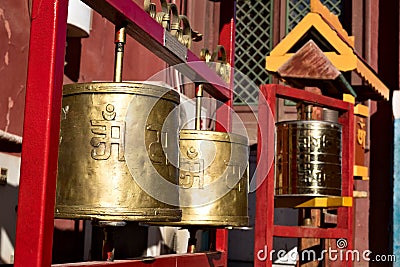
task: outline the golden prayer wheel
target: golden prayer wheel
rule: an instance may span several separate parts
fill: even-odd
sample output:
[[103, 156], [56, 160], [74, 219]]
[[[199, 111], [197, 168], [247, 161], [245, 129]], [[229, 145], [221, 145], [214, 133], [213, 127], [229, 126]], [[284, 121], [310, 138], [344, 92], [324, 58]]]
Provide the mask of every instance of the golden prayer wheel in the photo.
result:
[[171, 117], [170, 113], [179, 103], [179, 93], [157, 85], [142, 83], [108, 82], [110, 83], [90, 83], [65, 85], [63, 91], [62, 113], [55, 215], [57, 218], [88, 219], [111, 221], [178, 221], [182, 212], [175, 206], [163, 202], [145, 192], [137, 181], [145, 179], [150, 186], [158, 187], [157, 181], [161, 179], [174, 185], [175, 190], [170, 197], [178, 200], [178, 171], [168, 160], [178, 160], [178, 151], [169, 153], [167, 158], [163, 148], [164, 144], [177, 144], [178, 116]]
[[180, 135], [180, 174], [179, 178], [180, 192], [180, 205], [182, 209], [182, 221], [175, 224], [182, 225], [228, 226], [239, 227], [248, 226], [248, 168], [248, 139], [240, 135], [230, 133], [195, 130], [181, 130]]
[[287, 121], [276, 123], [276, 162], [275, 185], [275, 196], [295, 195], [312, 196], [328, 195], [341, 196], [341, 125], [333, 122], [320, 121], [314, 120], [301, 120], [297, 121]]

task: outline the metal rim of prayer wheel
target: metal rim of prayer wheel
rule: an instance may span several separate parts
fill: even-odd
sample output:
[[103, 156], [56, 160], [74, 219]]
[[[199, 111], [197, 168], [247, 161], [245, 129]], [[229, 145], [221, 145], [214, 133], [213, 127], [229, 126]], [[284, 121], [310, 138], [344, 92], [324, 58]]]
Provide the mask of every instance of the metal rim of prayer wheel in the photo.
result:
[[[157, 180], [161, 177], [173, 184], [178, 184], [178, 173], [177, 168], [167, 163], [166, 157], [161, 145], [161, 129], [170, 112], [179, 104], [179, 94], [172, 90], [153, 84], [118, 82], [107, 82], [103, 83], [95, 83], [73, 84], [64, 86], [61, 120], [61, 125], [55, 218], [88, 219], [110, 221], [178, 221], [181, 217], [181, 211], [178, 207], [163, 203], [144, 192], [135, 180], [132, 166], [142, 172], [149, 168], [144, 162], [149, 162], [158, 174]], [[168, 130], [168, 142], [177, 143], [178, 117], [168, 119], [169, 125], [163, 128]], [[130, 156], [129, 169], [127, 162], [127, 153], [134, 154], [137, 146], [142, 146], [147, 153]], [[153, 178], [150, 174], [148, 178], [151, 184]], [[178, 203], [178, 188], [175, 195]]]
[[313, 120], [301, 120], [299, 121], [285, 121], [276, 123], [276, 149], [275, 196], [324, 196], [328, 195], [341, 196], [341, 141], [342, 126], [337, 123]]

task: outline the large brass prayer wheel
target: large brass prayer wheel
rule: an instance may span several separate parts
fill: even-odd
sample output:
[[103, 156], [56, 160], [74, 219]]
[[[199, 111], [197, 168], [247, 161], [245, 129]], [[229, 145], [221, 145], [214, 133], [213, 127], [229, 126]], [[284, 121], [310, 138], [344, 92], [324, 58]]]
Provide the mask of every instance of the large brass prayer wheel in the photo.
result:
[[276, 162], [275, 185], [275, 196], [281, 196], [294, 195], [317, 196], [326, 195], [341, 196], [341, 125], [336, 123], [312, 120], [307, 120], [303, 121], [287, 121], [276, 123]]
[[[136, 221], [180, 221], [181, 209], [163, 202], [145, 192], [137, 182], [138, 177], [146, 181], [151, 186], [157, 186], [157, 180], [164, 179], [176, 188], [170, 197], [178, 199], [178, 172], [176, 167], [169, 163], [165, 154], [162, 143], [177, 144], [178, 116], [166, 119], [179, 103], [179, 94], [172, 90], [156, 85], [141, 83], [92, 83], [64, 85], [63, 96], [56, 200], [55, 217], [62, 218], [119, 221], [127, 220]], [[178, 152], [168, 154], [168, 159], [178, 161]], [[156, 189], [162, 192], [162, 187]]]
[[248, 139], [242, 136], [230, 133], [195, 130], [180, 130], [180, 174], [179, 178], [180, 192], [180, 205], [182, 209], [182, 221], [176, 224], [185, 225], [224, 226], [241, 227], [248, 226]]

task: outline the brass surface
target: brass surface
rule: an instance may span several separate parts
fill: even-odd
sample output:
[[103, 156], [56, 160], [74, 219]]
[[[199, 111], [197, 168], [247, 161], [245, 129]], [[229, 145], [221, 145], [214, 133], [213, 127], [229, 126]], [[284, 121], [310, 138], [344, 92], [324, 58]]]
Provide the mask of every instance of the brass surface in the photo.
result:
[[[178, 117], [168, 118], [169, 123], [167, 128], [162, 128], [168, 115], [179, 104], [179, 96], [176, 92], [159, 86], [139, 83], [87, 83], [64, 85], [63, 96], [56, 200], [55, 217], [59, 218], [86, 219], [118, 221], [130, 220], [137, 221], [176, 221], [180, 219], [181, 211], [177, 207], [166, 204], [149, 195], [138, 185], [137, 180], [140, 176], [145, 178], [151, 186], [158, 177], [141, 174], [149, 172], [149, 168], [154, 168], [161, 178], [177, 186], [173, 196], [178, 204], [178, 174], [177, 169], [167, 162], [161, 143], [161, 137], [164, 133], [167, 141], [172, 144], [177, 142]], [[178, 155], [171, 154], [168, 158], [174, 157], [178, 161]], [[141, 146], [146, 153], [137, 152]], [[151, 167], [145, 162], [150, 162]]]
[[215, 69], [217, 73], [225, 82], [229, 84], [231, 79], [231, 67], [227, 60], [227, 56], [225, 48], [221, 45], [217, 45], [217, 46], [211, 58], [211, 62], [215, 62]]
[[229, 133], [193, 130], [181, 130], [180, 135], [180, 175], [179, 179], [180, 191], [180, 200], [182, 211], [182, 221], [174, 224], [179, 225], [231, 226], [236, 227], [248, 226], [248, 175], [247, 171], [248, 163], [248, 142], [246, 138], [242, 136]]
[[202, 40], [203, 35], [198, 32], [193, 30], [190, 25], [189, 19], [185, 16], [179, 14], [178, 8], [175, 3], [169, 3], [165, 0], [160, 0], [162, 11], [157, 12], [156, 8], [156, 4], [152, 3], [151, 0], [144, 0], [144, 10], [154, 19], [166, 30], [173, 36], [182, 44], [187, 48], [191, 48], [192, 42], [197, 42]]
[[341, 196], [341, 125], [336, 123], [320, 121], [311, 120], [307, 121], [292, 121], [280, 122], [276, 124], [276, 146], [275, 196], [289, 195], [304, 195], [311, 196], [330, 195]]
[[201, 130], [201, 112], [202, 106], [203, 88], [203, 84], [201, 84], [196, 87], [196, 105], [195, 124], [195, 129], [197, 130]]

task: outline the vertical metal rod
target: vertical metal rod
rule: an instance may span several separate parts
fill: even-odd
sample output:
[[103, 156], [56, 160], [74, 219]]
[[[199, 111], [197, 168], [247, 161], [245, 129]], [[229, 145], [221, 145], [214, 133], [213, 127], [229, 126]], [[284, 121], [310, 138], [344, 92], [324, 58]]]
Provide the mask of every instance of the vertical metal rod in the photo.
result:
[[117, 82], [122, 82], [122, 74], [123, 62], [124, 50], [124, 46], [126, 42], [126, 34], [125, 27], [117, 26], [116, 24], [115, 30], [116, 28], [115, 35], [115, 55], [114, 76], [114, 81]]
[[305, 110], [305, 120], [312, 120], [313, 106], [311, 105], [306, 105]]
[[196, 87], [196, 110], [195, 125], [195, 129], [197, 130], [201, 130], [201, 114], [202, 104], [203, 88], [203, 84], [201, 84]]
[[187, 253], [196, 253], [196, 242], [197, 244], [196, 234], [198, 229], [194, 227], [195, 228], [190, 227], [188, 228], [190, 236], [189, 234], [189, 238], [188, 243]]

